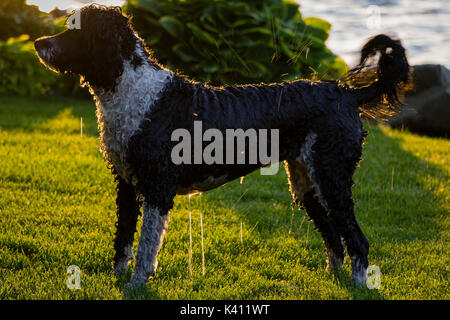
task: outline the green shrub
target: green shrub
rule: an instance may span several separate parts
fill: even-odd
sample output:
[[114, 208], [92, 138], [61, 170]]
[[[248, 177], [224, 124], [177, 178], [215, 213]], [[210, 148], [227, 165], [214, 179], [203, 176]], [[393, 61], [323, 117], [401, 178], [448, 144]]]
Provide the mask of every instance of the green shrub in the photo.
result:
[[28, 35], [23, 35], [17, 38], [11, 38], [6, 41], [0, 41], [0, 94], [10, 94], [29, 95], [33, 96], [43, 94], [54, 93], [73, 94], [77, 93], [79, 85], [77, 78], [64, 75], [59, 75], [47, 69], [40, 62], [35, 51], [34, 46]]
[[298, 78], [338, 78], [346, 72], [346, 64], [334, 55], [325, 45], [330, 28], [329, 22], [316, 18], [302, 19], [298, 3], [286, 0], [249, 0], [245, 1], [229, 0], [130, 0], [124, 10], [133, 16], [133, 23], [136, 30], [154, 52], [154, 56], [163, 64], [195, 79], [217, 85], [241, 83], [272, 82]]
[[81, 96], [86, 95], [79, 87], [79, 81], [77, 77], [65, 75], [59, 75], [47, 69], [40, 63], [34, 48], [33, 40], [41, 36], [54, 34], [63, 30], [65, 17], [54, 20], [51, 16], [46, 13], [39, 11], [38, 7], [27, 5], [25, 0], [1, 0], [0, 6], [0, 94], [14, 94], [35, 96], [37, 95], [58, 93], [59, 94]]
[[26, 4], [26, 0], [1, 0], [0, 5], [0, 40], [6, 40], [12, 37], [17, 37], [23, 34], [28, 34], [33, 40], [43, 35], [55, 34], [58, 30], [53, 23], [52, 17], [48, 14], [40, 11], [37, 6], [31, 6]]

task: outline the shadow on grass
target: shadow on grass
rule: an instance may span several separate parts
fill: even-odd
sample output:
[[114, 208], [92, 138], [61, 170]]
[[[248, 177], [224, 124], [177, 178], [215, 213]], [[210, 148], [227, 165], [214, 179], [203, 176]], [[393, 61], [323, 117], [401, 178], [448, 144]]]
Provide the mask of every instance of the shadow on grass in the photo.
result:
[[[11, 96], [0, 96], [0, 129], [9, 131], [16, 130], [26, 132], [44, 132], [79, 133], [81, 126], [81, 118], [83, 118], [83, 134], [91, 136], [98, 136], [97, 121], [95, 114], [95, 106], [92, 99], [82, 99], [55, 97], [52, 96], [35, 98]], [[59, 124], [58, 128], [53, 127], [54, 124]]]
[[[353, 190], [355, 202], [355, 209], [358, 220], [362, 225], [369, 225], [378, 229], [377, 234], [383, 241], [413, 239], [419, 236], [435, 237], [435, 231], [440, 232], [439, 225], [433, 217], [446, 212], [444, 205], [424, 183], [424, 177], [428, 175], [439, 180], [444, 180], [449, 177], [445, 171], [414, 155], [401, 147], [399, 139], [386, 136], [379, 127], [370, 127], [369, 140], [364, 149], [363, 160], [354, 177], [355, 183]], [[253, 230], [258, 233], [275, 237], [289, 229], [291, 218], [291, 197], [288, 190], [287, 178], [282, 168], [277, 176], [260, 176], [258, 171], [245, 178], [242, 186], [236, 180], [221, 188], [204, 194], [205, 200], [229, 208], [233, 208], [236, 213], [247, 225], [256, 226]], [[409, 227], [400, 233], [400, 238], [386, 229], [391, 222], [395, 222], [394, 226], [402, 226]], [[296, 210], [292, 227], [303, 220], [303, 215], [298, 215]], [[274, 222], [273, 210], [281, 213], [280, 218]], [[426, 202], [422, 207], [417, 207], [417, 202]], [[396, 169], [392, 178], [392, 168]], [[425, 215], [416, 214], [417, 210]], [[415, 225], [419, 228], [410, 228]], [[420, 201], [417, 198], [419, 192]]]
[[387, 298], [376, 289], [370, 289], [366, 286], [356, 286], [351, 280], [351, 272], [347, 270], [342, 268], [343, 269], [335, 270], [331, 271], [333, 277], [340, 287], [345, 288], [350, 295], [351, 295], [353, 300], [383, 300]]
[[134, 289], [128, 289], [127, 286], [131, 278], [132, 274], [132, 269], [130, 266], [127, 270], [127, 272], [117, 277], [117, 279], [115, 283], [115, 287], [119, 288], [122, 293], [123, 300], [160, 300], [161, 298], [159, 294], [157, 289], [153, 288], [152, 280], [150, 279], [149, 283], [144, 286], [139, 287]]
[[[354, 177], [355, 185], [353, 191], [357, 218], [371, 245], [368, 264], [375, 264], [382, 259], [389, 260], [398, 253], [386, 251], [385, 245], [394, 245], [401, 241], [407, 243], [415, 240], [426, 241], [434, 241], [443, 235], [443, 228], [439, 220], [447, 212], [444, 201], [435, 194], [433, 184], [449, 180], [448, 174], [440, 168], [416, 156], [402, 146], [402, 139], [386, 135], [380, 127], [366, 124], [370, 133], [364, 147], [363, 160]], [[306, 223], [304, 217], [305, 212], [292, 214], [290, 206], [291, 198], [288, 191], [287, 179], [283, 169], [275, 176], [262, 176], [257, 172], [245, 178], [243, 186], [235, 181], [219, 190], [215, 190], [204, 195], [204, 201], [211, 202], [213, 207], [223, 207], [232, 209], [234, 215], [247, 226], [254, 226], [251, 237], [258, 237], [260, 243], [270, 239], [280, 238], [284, 235], [305, 242]], [[343, 269], [335, 272], [334, 277], [338, 284], [347, 290], [354, 299], [381, 299], [386, 298], [375, 290], [355, 287], [351, 282], [349, 271]], [[321, 236], [311, 228], [315, 239]], [[311, 242], [308, 235], [306, 241]], [[424, 256], [428, 253], [423, 249]], [[435, 182], [429, 183], [430, 179]]]

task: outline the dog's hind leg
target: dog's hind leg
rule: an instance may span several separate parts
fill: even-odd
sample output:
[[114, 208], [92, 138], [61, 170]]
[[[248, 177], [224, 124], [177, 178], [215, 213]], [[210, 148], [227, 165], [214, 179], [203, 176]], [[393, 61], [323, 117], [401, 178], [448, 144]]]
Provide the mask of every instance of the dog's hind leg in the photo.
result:
[[316, 227], [322, 235], [326, 246], [327, 259], [328, 269], [337, 269], [341, 267], [344, 259], [345, 250], [335, 224], [332, 217], [328, 215], [326, 210], [316, 197], [315, 195], [315, 191], [309, 191], [304, 196], [303, 204], [309, 217], [313, 220]]
[[[363, 233], [356, 220], [354, 212], [354, 203], [352, 197], [352, 188], [353, 182], [352, 177], [357, 164], [361, 156], [363, 135], [361, 130], [361, 136], [349, 131], [346, 136], [351, 138], [339, 143], [335, 140], [331, 139], [329, 135], [318, 136], [314, 134], [310, 134], [307, 138], [309, 141], [309, 148], [302, 156], [307, 164], [308, 170], [311, 171], [313, 181], [318, 190], [317, 196], [320, 201], [327, 209], [331, 218], [332, 218], [339, 234], [343, 239], [351, 259], [352, 275], [352, 280], [358, 285], [364, 285], [366, 280], [367, 275], [369, 244], [367, 239]], [[341, 131], [334, 136], [338, 137], [345, 134], [344, 130], [341, 127]]]
[[143, 218], [140, 238], [137, 252], [136, 265], [130, 283], [131, 288], [140, 285], [145, 284], [149, 277], [155, 274], [158, 265], [157, 256], [163, 242], [164, 237], [167, 232], [169, 220], [169, 212], [162, 214], [161, 209], [157, 207], [144, 202], [143, 209]]
[[332, 217], [336, 223], [337, 230], [342, 237], [346, 246], [351, 259], [352, 279], [357, 285], [364, 285], [366, 281], [368, 264], [369, 243], [362, 231], [356, 220], [354, 212], [354, 204], [351, 198], [351, 185], [348, 185], [347, 188], [342, 189], [341, 193], [333, 195], [337, 191], [324, 190], [328, 187], [323, 188], [324, 196], [330, 209]]
[[285, 163], [286, 170], [289, 180], [290, 191], [295, 203], [304, 207], [308, 215], [313, 221], [316, 227], [323, 237], [325, 244], [328, 258], [327, 262], [330, 269], [340, 268], [342, 264], [344, 256], [344, 249], [338, 232], [331, 217], [327, 215], [327, 212], [318, 199], [314, 196], [316, 192], [308, 176], [306, 167], [300, 161], [294, 160], [287, 160]]

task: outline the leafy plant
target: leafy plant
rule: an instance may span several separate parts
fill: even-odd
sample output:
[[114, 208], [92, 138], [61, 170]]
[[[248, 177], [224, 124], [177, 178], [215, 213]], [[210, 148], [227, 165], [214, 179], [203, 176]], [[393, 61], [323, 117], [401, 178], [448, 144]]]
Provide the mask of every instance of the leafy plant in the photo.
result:
[[130, 0], [125, 7], [126, 12], [133, 16], [133, 24], [137, 32], [145, 39], [147, 44], [154, 52], [154, 56], [163, 64], [195, 79], [217, 85], [241, 83], [276, 82], [298, 78], [338, 78], [346, 72], [346, 65], [327, 48], [325, 44], [331, 26], [328, 22], [317, 18], [302, 18], [298, 4], [289, 0], [250, 0], [246, 1], [230, 0]]
[[49, 14], [40, 11], [37, 6], [29, 5], [26, 4], [26, 0], [2, 0], [0, 3], [0, 40], [6, 40], [11, 37], [17, 37], [23, 34], [28, 34], [33, 40], [41, 36], [55, 33], [58, 29], [54, 26], [52, 18]]
[[75, 78], [64, 75], [59, 75], [47, 69], [40, 63], [34, 48], [33, 42], [29, 40], [29, 35], [23, 35], [16, 38], [11, 38], [6, 41], [0, 41], [0, 94], [38, 95], [57, 92], [62, 93], [68, 93], [72, 94], [78, 91], [78, 82]]

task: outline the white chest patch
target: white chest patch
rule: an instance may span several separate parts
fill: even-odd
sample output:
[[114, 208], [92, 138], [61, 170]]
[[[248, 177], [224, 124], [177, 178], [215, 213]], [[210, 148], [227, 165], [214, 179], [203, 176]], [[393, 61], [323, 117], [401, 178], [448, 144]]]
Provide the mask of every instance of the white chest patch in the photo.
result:
[[100, 134], [100, 150], [108, 162], [113, 165], [119, 175], [128, 182], [131, 182], [130, 169], [126, 161], [127, 147], [129, 139], [138, 132], [139, 127], [145, 116], [151, 109], [154, 104], [159, 98], [165, 86], [172, 76], [171, 72], [163, 69], [159, 70], [149, 63], [145, 63], [135, 69], [128, 61], [125, 60], [123, 72], [117, 83], [115, 92], [93, 89], [97, 107], [96, 111]]

